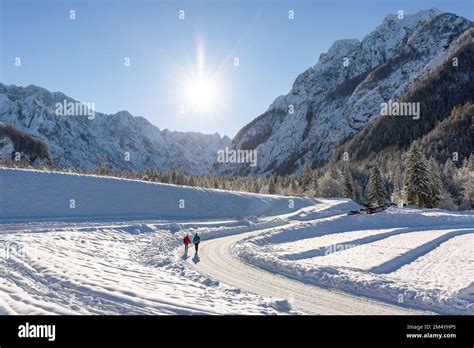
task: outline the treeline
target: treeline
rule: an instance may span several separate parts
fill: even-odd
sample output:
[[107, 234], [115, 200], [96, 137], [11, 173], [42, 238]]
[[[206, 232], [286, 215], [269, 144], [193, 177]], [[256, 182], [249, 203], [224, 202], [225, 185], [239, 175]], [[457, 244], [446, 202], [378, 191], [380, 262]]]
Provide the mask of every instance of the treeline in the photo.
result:
[[420, 207], [437, 208], [452, 210], [463, 210], [474, 209], [474, 155], [464, 159], [458, 168], [459, 161], [454, 161], [450, 158], [442, 165], [432, 157], [426, 158], [420, 148], [418, 142], [414, 142], [409, 151], [405, 153], [399, 161], [391, 162], [392, 171], [382, 172], [377, 165], [372, 165], [367, 169], [361, 168], [349, 162], [341, 162], [330, 165], [321, 170], [314, 170], [306, 165], [301, 173], [291, 178], [289, 187], [281, 187], [276, 179], [276, 193], [286, 194], [322, 197], [345, 197], [350, 198], [362, 204], [379, 206], [392, 202], [398, 205], [415, 205]]
[[[440, 164], [432, 157], [427, 160], [416, 141], [400, 162], [393, 164], [391, 172], [381, 172], [377, 166], [373, 166], [366, 170], [354, 166], [349, 162], [340, 162], [321, 169], [312, 169], [307, 164], [299, 174], [288, 176], [273, 175], [268, 177], [219, 176], [210, 174], [202, 175], [192, 175], [179, 170], [159, 171], [153, 168], [149, 168], [140, 173], [119, 171], [114, 170], [104, 165], [95, 169], [87, 169], [67, 168], [59, 169], [44, 165], [39, 169], [93, 175], [108, 176], [162, 183], [235, 191], [293, 196], [334, 197], [346, 197], [366, 205], [383, 205], [389, 202], [400, 204], [413, 204], [421, 207], [440, 208], [451, 210], [461, 210], [474, 209], [474, 154], [463, 160], [459, 168], [454, 161], [449, 158], [444, 164]], [[26, 168], [33, 167], [27, 162], [3, 161], [2, 166]]]
[[14, 153], [3, 154], [1, 157], [13, 157], [17, 151], [26, 156], [23, 160], [27, 160], [31, 163], [35, 163], [36, 160], [51, 164], [51, 154], [47, 144], [38, 138], [28, 134], [11, 125], [0, 122], [0, 139], [5, 139], [5, 137], [11, 140], [14, 148]]
[[34, 165], [23, 159], [19, 161], [11, 160], [7, 158], [0, 158], [0, 166], [12, 168], [37, 169], [47, 171], [114, 177], [126, 179], [138, 180], [169, 184], [235, 191], [241, 191], [253, 193], [278, 194], [285, 195], [296, 195], [298, 191], [301, 195], [307, 191], [297, 189], [298, 184], [295, 177], [287, 177], [274, 176], [266, 178], [265, 177], [223, 176], [219, 176], [210, 174], [200, 175], [188, 174], [184, 171], [178, 170], [160, 171], [154, 168], [148, 168], [142, 172], [121, 171], [112, 169], [110, 166], [104, 165], [92, 169], [82, 168], [59, 168], [44, 164], [40, 166]]

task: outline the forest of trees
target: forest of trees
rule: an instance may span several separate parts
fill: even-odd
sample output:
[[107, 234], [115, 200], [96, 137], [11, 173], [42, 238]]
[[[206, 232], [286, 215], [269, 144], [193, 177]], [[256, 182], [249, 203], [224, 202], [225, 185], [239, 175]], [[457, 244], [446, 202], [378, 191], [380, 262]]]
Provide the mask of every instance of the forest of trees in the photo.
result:
[[[47, 144], [38, 138], [21, 131], [13, 125], [3, 124], [5, 123], [0, 122], [0, 139], [4, 139], [6, 138], [10, 139], [14, 146], [16, 151], [20, 152], [27, 155], [29, 162], [33, 163], [37, 158], [46, 163], [52, 164], [50, 149]], [[11, 154], [6, 154], [9, 158]]]

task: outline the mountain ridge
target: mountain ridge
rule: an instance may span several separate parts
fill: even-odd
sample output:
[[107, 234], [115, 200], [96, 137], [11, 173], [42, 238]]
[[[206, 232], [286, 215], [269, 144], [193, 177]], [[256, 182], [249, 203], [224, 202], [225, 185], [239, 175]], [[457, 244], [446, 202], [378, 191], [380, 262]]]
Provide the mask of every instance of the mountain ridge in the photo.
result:
[[[406, 16], [400, 21], [396, 15], [389, 15], [370, 33], [360, 41], [356, 39], [336, 40], [326, 53], [322, 53], [318, 62], [298, 76], [288, 94], [277, 97], [267, 110], [243, 127], [234, 138], [231, 147], [237, 149], [250, 149], [258, 151], [258, 165], [252, 168], [246, 164], [214, 164], [213, 171], [225, 175], [244, 175], [291, 174], [300, 171], [305, 163], [318, 167], [327, 163], [333, 151], [341, 142], [359, 131], [379, 116], [381, 103], [398, 99], [416, 81], [438, 66], [454, 47], [456, 38], [473, 26], [473, 22], [460, 16], [435, 9], [430, 9]], [[346, 57], [348, 62], [347, 66], [342, 65]]]
[[44, 88], [33, 85], [22, 87], [0, 83], [0, 121], [14, 126], [22, 131], [37, 137], [46, 142], [49, 146], [51, 151], [53, 166], [64, 167], [95, 168], [103, 164], [117, 170], [141, 171], [149, 167], [161, 170], [180, 169], [190, 173], [201, 174], [207, 173], [216, 157], [216, 152], [231, 143], [227, 136], [221, 137], [218, 133], [206, 135], [196, 132], [181, 132], [158, 128], [142, 116], [134, 116], [127, 111], [122, 110], [114, 114], [105, 114], [95, 111], [93, 118], [85, 115], [58, 116], [55, 109], [57, 103], [81, 103], [61, 92], [51, 92]]
[[[384, 165], [384, 158], [388, 153], [399, 156], [402, 151], [407, 149], [413, 141], [426, 142], [426, 137], [438, 129], [436, 139], [441, 140], [443, 136], [443, 151], [427, 151], [427, 146], [423, 146], [424, 152], [428, 157], [432, 156], [442, 163], [452, 156], [452, 152], [457, 152], [461, 158], [468, 158], [473, 146], [467, 140], [463, 146], [453, 145], [455, 139], [450, 139], [452, 135], [448, 136], [446, 124], [457, 124], [448, 120], [455, 109], [461, 107], [467, 111], [472, 109], [471, 105], [474, 101], [474, 59], [474, 27], [465, 31], [457, 40], [457, 44], [455, 48], [440, 65], [412, 85], [405, 94], [401, 96], [400, 101], [404, 102], [415, 99], [419, 100], [421, 109], [421, 120], [414, 120], [406, 117], [399, 119], [392, 117], [380, 117], [362, 130], [349, 140], [341, 144], [334, 152], [329, 163], [338, 163], [345, 153], [350, 154], [352, 164], [365, 162], [366, 163], [376, 162], [380, 165]], [[451, 64], [455, 57], [461, 65], [456, 67]], [[469, 135], [458, 134], [457, 138], [461, 139]], [[470, 130], [470, 126], [466, 126], [464, 131]], [[439, 130], [444, 128], [445, 132]], [[450, 147], [450, 152], [446, 150]]]

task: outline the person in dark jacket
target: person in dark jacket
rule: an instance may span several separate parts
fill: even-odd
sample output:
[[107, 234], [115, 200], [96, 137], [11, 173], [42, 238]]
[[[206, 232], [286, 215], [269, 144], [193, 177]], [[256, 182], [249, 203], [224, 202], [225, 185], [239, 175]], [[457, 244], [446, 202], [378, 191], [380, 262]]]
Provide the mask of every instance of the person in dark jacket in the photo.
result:
[[183, 242], [185, 246], [185, 254], [189, 253], [188, 252], [188, 247], [190, 243], [191, 245], [191, 242], [190, 238], [188, 234], [187, 233], [183, 240]]
[[197, 233], [194, 235], [193, 242], [195, 246], [195, 251], [197, 255], [198, 252], [198, 248], [200, 241], [200, 237]]

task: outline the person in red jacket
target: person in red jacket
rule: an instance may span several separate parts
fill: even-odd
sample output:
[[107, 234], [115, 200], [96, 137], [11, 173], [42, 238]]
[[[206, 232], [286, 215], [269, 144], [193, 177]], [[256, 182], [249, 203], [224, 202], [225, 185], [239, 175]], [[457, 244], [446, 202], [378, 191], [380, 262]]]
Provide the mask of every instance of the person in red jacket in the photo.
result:
[[189, 235], [186, 234], [185, 238], [184, 236], [183, 242], [185, 246], [185, 254], [189, 253], [188, 252], [188, 245], [192, 243], [191, 242]]

